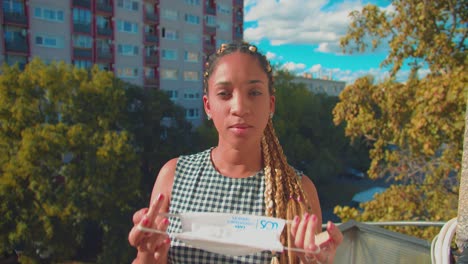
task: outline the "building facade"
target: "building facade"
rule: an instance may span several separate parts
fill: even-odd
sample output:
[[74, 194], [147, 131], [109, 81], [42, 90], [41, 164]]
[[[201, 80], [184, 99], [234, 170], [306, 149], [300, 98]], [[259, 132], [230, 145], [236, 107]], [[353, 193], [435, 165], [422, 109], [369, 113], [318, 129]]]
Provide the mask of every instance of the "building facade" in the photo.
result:
[[207, 55], [215, 51], [221, 43], [243, 39], [243, 0], [59, 0], [2, 0], [0, 48], [0, 63], [14, 64], [18, 63], [21, 68], [34, 57], [39, 57], [46, 62], [61, 61], [83, 68], [89, 68], [96, 64], [102, 69], [114, 72], [116, 76], [128, 82], [150, 89], [160, 89], [167, 92], [174, 102], [184, 107], [187, 119], [196, 126], [200, 124], [204, 116], [202, 101], [204, 63]]
[[330, 77], [326, 77], [314, 78], [309, 75], [304, 76], [296, 76], [292, 81], [297, 83], [301, 83], [305, 84], [306, 88], [313, 93], [318, 94], [322, 93], [330, 96], [338, 96], [344, 89], [347, 84], [343, 81], [338, 81], [334, 80]]

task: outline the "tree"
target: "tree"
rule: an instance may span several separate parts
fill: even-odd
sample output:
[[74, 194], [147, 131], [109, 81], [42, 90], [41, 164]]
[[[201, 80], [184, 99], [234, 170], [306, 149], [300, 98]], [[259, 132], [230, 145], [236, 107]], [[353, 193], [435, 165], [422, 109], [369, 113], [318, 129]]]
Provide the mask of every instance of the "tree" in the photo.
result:
[[[336, 124], [346, 123], [346, 135], [353, 139], [366, 139], [372, 147], [369, 153], [372, 161], [368, 173], [373, 178], [384, 177], [395, 181], [394, 185], [385, 192], [376, 196], [374, 201], [362, 204], [363, 212], [346, 207], [336, 207], [335, 212], [345, 221], [351, 218], [363, 221], [396, 220], [448, 220], [456, 215], [461, 164], [465, 107], [468, 93], [466, 69], [467, 55], [466, 46], [468, 10], [463, 1], [419, 1], [400, 0], [391, 2], [393, 9], [389, 11], [380, 10], [376, 5], [367, 5], [360, 11], [355, 11], [350, 14], [352, 20], [347, 34], [341, 41], [344, 50], [350, 52], [375, 49], [388, 39], [389, 53], [381, 65], [390, 68], [388, 79], [378, 83], [370, 76], [360, 78], [346, 88], [340, 95], [340, 101], [334, 109], [334, 120]], [[435, 235], [436, 229], [421, 231], [417, 228], [394, 228], [400, 231], [407, 232], [429, 239]], [[397, 82], [396, 76], [406, 64], [411, 67], [411, 73], [404, 83]], [[429, 72], [426, 76], [418, 77], [418, 71], [423, 68], [427, 68]]]
[[[35, 58], [22, 73], [18, 68], [4, 66], [0, 78], [0, 213], [0, 251], [18, 249], [23, 251], [22, 263], [36, 262], [45, 257], [49, 261], [59, 261], [73, 258], [78, 252], [85, 253], [92, 248], [89, 243], [98, 248], [94, 253], [106, 258], [106, 262], [119, 262], [129, 258], [130, 250], [125, 239], [131, 224], [131, 215], [139, 195], [139, 164], [131, 134], [121, 128], [119, 121], [125, 117], [126, 102], [125, 91], [121, 82], [114, 78], [112, 73], [101, 71], [96, 67], [89, 71], [77, 69], [63, 63], [45, 64]], [[81, 259], [97, 257], [82, 255]], [[89, 232], [97, 232], [100, 236]]]

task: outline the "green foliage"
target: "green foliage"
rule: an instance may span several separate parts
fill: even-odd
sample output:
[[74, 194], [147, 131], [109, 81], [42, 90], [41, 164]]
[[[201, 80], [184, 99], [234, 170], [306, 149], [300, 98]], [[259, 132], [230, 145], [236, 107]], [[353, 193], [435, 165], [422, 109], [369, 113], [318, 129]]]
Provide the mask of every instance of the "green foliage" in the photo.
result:
[[122, 258], [114, 258], [111, 262], [122, 261], [124, 254], [131, 254], [124, 235], [131, 226], [130, 218], [139, 195], [139, 161], [129, 133], [121, 128], [119, 121], [125, 116], [126, 100], [124, 87], [108, 72], [101, 71], [96, 67], [89, 71], [76, 69], [62, 63], [47, 65], [34, 58], [21, 73], [17, 68], [4, 66], [0, 78], [0, 213], [0, 249], [7, 251], [14, 248], [23, 250], [24, 259], [37, 260], [41, 254], [48, 257], [49, 261], [60, 261], [70, 259], [75, 256], [78, 250], [99, 237], [91, 237], [84, 231], [90, 224], [103, 234], [102, 244], [116, 245], [111, 250]]
[[[377, 48], [383, 40], [390, 40], [388, 57], [382, 62], [383, 66], [393, 65], [389, 79], [377, 84], [369, 76], [360, 78], [346, 88], [340, 95], [340, 101], [334, 109], [334, 123], [339, 124], [346, 123], [346, 136], [355, 139], [366, 139], [372, 146], [370, 151], [371, 165], [367, 174], [374, 178], [385, 177], [396, 181], [396, 185], [376, 197], [374, 201], [362, 205], [363, 213], [344, 207], [336, 207], [336, 212], [344, 221], [351, 218], [368, 221], [391, 220], [448, 220], [456, 215], [459, 179], [460, 175], [465, 112], [468, 92], [466, 69], [467, 55], [465, 43], [468, 32], [467, 25], [468, 17], [467, 6], [461, 2], [453, 1], [427, 1], [423, 2], [400, 0], [392, 2], [395, 12], [385, 12], [372, 5], [365, 6], [362, 11], [351, 12], [351, 22], [348, 33], [341, 42], [346, 51], [365, 51], [368, 47], [366, 43], [371, 38], [373, 49]], [[410, 76], [405, 83], [399, 83], [393, 78], [405, 63], [409, 63], [412, 67]], [[415, 229], [398, 229], [424, 238], [432, 238], [437, 230], [426, 230], [422, 233]], [[430, 73], [421, 79], [416, 73], [424, 65], [429, 67]]]
[[367, 149], [358, 143], [350, 147], [349, 140], [344, 137], [344, 126], [335, 127], [333, 123], [332, 110], [338, 101], [336, 97], [312, 93], [301, 83], [294, 83], [292, 74], [279, 70], [275, 77], [276, 99], [276, 110], [273, 122], [279, 138], [289, 162], [298, 169], [303, 171], [317, 183], [331, 181], [348, 166], [354, 167], [367, 166]]

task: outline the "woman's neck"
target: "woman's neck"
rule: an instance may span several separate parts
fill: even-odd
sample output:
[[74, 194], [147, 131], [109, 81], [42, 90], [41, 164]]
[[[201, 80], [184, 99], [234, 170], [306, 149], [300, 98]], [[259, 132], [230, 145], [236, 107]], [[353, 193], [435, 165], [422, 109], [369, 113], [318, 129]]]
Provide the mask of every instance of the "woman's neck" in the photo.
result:
[[233, 178], [243, 178], [248, 177], [253, 175], [262, 169], [262, 162], [261, 149], [260, 144], [256, 146], [238, 148], [238, 149], [221, 145], [219, 145], [212, 150], [211, 155], [211, 159], [215, 168], [223, 175]]

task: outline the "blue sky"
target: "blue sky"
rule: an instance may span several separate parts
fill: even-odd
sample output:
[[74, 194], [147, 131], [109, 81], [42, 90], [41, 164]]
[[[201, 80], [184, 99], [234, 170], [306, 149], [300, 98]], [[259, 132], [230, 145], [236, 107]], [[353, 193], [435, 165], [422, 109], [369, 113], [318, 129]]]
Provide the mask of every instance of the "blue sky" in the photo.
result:
[[[344, 81], [349, 84], [359, 77], [368, 74], [372, 74], [378, 79], [384, 78], [387, 71], [380, 68], [380, 63], [386, 56], [385, 47], [374, 53], [369, 52], [362, 54], [343, 54], [339, 44], [340, 38], [346, 34], [347, 26], [350, 22], [348, 15], [352, 10], [360, 10], [365, 5], [369, 3], [375, 4], [388, 11], [392, 11], [391, 0], [266, 0], [244, 0], [244, 39], [257, 45], [267, 56], [273, 64], [279, 64], [296, 74], [310, 73], [315, 77], [331, 75], [334, 80]], [[407, 73], [404, 69], [400, 74], [400, 78], [404, 78]]]

